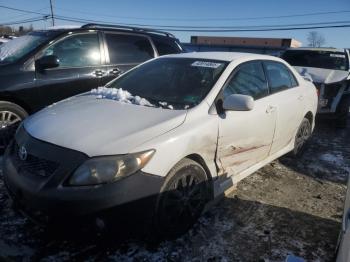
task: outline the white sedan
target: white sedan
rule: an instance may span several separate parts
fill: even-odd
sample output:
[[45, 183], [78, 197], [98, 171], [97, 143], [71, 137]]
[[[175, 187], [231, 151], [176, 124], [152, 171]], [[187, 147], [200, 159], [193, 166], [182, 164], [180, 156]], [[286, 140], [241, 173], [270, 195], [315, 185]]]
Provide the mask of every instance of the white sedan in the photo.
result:
[[131, 209], [133, 219], [146, 217], [142, 222], [150, 221], [154, 234], [170, 236], [175, 236], [184, 232], [197, 220], [208, 201], [220, 195], [239, 181], [275, 159], [289, 152], [299, 154], [313, 130], [317, 103], [316, 89], [313, 84], [305, 80], [283, 60], [270, 56], [242, 53], [214, 52], [205, 52], [164, 56], [145, 63], [127, 72], [105, 86], [57, 103], [27, 118], [20, 127], [12, 144], [8, 147], [4, 159], [4, 175], [7, 188], [14, 201], [30, 215], [36, 214], [33, 210], [62, 221], [76, 217], [88, 216], [96, 218], [96, 225], [103, 227], [117, 225], [117, 219], [126, 217]]

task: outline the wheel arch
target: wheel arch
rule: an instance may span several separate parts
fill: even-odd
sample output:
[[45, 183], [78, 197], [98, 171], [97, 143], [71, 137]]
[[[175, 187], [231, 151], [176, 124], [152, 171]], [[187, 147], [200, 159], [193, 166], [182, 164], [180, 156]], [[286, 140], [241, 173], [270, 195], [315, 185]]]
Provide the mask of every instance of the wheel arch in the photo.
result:
[[311, 126], [313, 126], [314, 122], [314, 117], [312, 112], [310, 111], [309, 111], [305, 114], [304, 118], [308, 119], [310, 122]]
[[29, 114], [31, 114], [33, 111], [31, 107], [26, 103], [22, 100], [12, 96], [4, 95], [0, 95], [0, 101], [6, 102], [10, 102], [15, 104], [21, 107]]
[[195, 153], [193, 154], [188, 155], [184, 158], [188, 158], [196, 162], [201, 165], [204, 169], [205, 170], [208, 181], [212, 181], [212, 175], [204, 159], [198, 154]]

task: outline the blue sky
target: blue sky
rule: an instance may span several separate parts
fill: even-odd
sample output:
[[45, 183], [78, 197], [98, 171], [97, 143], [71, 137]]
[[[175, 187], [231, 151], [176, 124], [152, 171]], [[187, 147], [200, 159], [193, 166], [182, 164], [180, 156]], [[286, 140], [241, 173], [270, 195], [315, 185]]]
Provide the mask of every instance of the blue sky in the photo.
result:
[[[350, 21], [350, 13], [333, 14], [287, 18], [259, 19], [244, 19], [271, 16], [278, 16], [318, 12], [341, 11], [350, 11], [350, 0], [254, 0], [203, 0], [199, 1], [179, 0], [174, 1], [158, 0], [149, 1], [143, 0], [130, 0], [126, 1], [114, 0], [54, 0], [54, 12], [58, 15], [78, 18], [100, 20], [116, 23], [134, 23], [152, 25], [168, 25], [215, 26], [244, 26], [267, 25], [279, 25], [301, 23], [312, 23], [338, 21]], [[181, 41], [188, 42], [191, 35], [218, 35], [264, 37], [275, 37], [294, 38], [307, 45], [306, 37], [309, 30], [293, 31], [253, 32], [207, 33], [173, 32]], [[336, 29], [320, 29], [316, 30], [324, 35], [326, 39], [326, 46], [341, 47], [350, 47], [350, 28], [338, 28]], [[44, 13], [49, 13], [49, 0], [0, 0], [1, 5]], [[25, 14], [0, 8], [0, 24], [10, 21], [16, 21], [39, 16], [35, 14]], [[35, 28], [45, 28], [51, 23], [42, 21], [33, 23]], [[71, 22], [57, 21], [57, 25], [75, 24]], [[240, 20], [214, 20], [218, 19], [238, 19]]]

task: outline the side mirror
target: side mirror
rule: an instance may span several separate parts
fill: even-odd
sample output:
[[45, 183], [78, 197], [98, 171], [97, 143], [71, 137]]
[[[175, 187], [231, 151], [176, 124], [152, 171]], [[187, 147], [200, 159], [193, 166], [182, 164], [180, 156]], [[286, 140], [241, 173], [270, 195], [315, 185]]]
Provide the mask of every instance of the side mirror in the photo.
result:
[[254, 101], [253, 97], [246, 95], [237, 94], [233, 94], [225, 98], [223, 104], [223, 109], [229, 111], [249, 111], [253, 109], [254, 107]]
[[57, 56], [53, 55], [47, 55], [49, 56], [44, 56], [40, 58], [35, 61], [35, 68], [38, 70], [42, 70], [50, 68], [54, 68], [59, 66], [59, 60]]

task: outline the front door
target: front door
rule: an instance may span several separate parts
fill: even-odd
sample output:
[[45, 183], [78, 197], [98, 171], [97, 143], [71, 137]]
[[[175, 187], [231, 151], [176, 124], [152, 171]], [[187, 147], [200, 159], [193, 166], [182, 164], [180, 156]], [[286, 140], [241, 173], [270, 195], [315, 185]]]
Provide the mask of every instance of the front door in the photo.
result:
[[270, 98], [267, 83], [261, 61], [254, 61], [241, 64], [233, 73], [231, 77], [225, 86], [222, 93], [222, 99], [232, 94], [242, 94], [252, 96], [255, 100], [254, 108], [250, 111], [227, 111], [219, 116], [218, 160], [224, 170], [229, 176], [238, 174], [248, 168], [267, 157], [269, 153], [274, 134], [276, 115], [276, 109]]
[[44, 50], [37, 58], [48, 55], [54, 55], [58, 57], [59, 61], [59, 66], [55, 68], [40, 70], [36, 70], [36, 86], [42, 101], [42, 106], [45, 106], [68, 97], [84, 92], [88, 91], [99, 86], [101, 83], [101, 79], [105, 72], [103, 72], [101, 64], [101, 48], [99, 38], [97, 32], [90, 32], [86, 33], [77, 33], [69, 35], [57, 41]]

